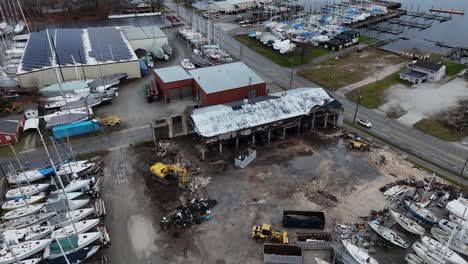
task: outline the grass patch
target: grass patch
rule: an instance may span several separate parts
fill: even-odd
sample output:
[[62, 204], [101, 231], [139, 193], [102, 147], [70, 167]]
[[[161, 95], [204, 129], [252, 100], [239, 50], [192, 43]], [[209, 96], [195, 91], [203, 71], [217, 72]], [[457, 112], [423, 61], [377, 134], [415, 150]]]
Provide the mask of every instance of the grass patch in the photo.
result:
[[371, 45], [378, 43], [380, 40], [375, 38], [367, 37], [369, 36], [360, 35], [358, 38], [360, 44], [364, 44]]
[[466, 67], [464, 64], [460, 64], [455, 62], [449, 61], [445, 61], [441, 62], [446, 66], [446, 71], [447, 75], [451, 76], [455, 76], [457, 74]]
[[447, 141], [458, 141], [468, 136], [468, 130], [463, 130], [463, 131], [451, 128], [446, 126], [440, 121], [434, 118], [425, 118], [414, 124], [413, 127], [423, 132], [431, 135], [440, 139]]
[[411, 83], [404, 81], [399, 78], [399, 73], [395, 73], [385, 78], [373, 83], [369, 84], [357, 89], [351, 91], [346, 94], [346, 97], [350, 100], [357, 102], [360, 94], [361, 94], [361, 104], [366, 107], [371, 109], [375, 109], [382, 105], [384, 101], [382, 96], [384, 91], [389, 87], [399, 83], [407, 86]]
[[336, 90], [347, 85], [358, 82], [364, 79], [367, 75], [365, 71], [359, 66], [357, 66], [356, 69], [344, 68], [331, 69], [330, 67], [326, 67], [306, 69], [298, 72], [299, 75], [316, 83], [331, 90]]
[[[13, 154], [9, 145], [5, 146], [0, 146], [0, 156], [3, 157], [8, 156], [12, 156], [15, 154]], [[13, 144], [14, 151], [15, 150], [18, 154], [18, 152], [22, 151], [25, 143], [22, 137], [20, 137], [20, 139], [18, 143]]]
[[293, 67], [308, 63], [312, 59], [323, 55], [332, 51], [321, 47], [317, 48], [305, 49], [304, 56], [302, 59], [302, 48], [297, 48], [294, 52], [286, 54], [281, 54], [277, 51], [272, 48], [265, 45], [259, 41], [254, 38], [251, 38], [247, 35], [240, 35], [235, 37], [236, 39], [251, 49], [274, 62], [279, 65], [286, 67]]

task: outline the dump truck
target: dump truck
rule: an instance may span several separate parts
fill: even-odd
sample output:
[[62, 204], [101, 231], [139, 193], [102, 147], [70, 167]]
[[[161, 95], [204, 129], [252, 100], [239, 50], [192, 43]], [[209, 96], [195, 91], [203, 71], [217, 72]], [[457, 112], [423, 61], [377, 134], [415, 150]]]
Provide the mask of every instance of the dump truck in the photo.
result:
[[348, 148], [351, 150], [368, 151], [370, 151], [370, 148], [368, 144], [361, 142], [353, 140], [351, 140], [348, 144]]
[[325, 216], [323, 212], [315, 211], [305, 211], [283, 210], [283, 227], [290, 228], [302, 228], [315, 229], [319, 229], [323, 230], [325, 226]]
[[273, 230], [271, 225], [269, 224], [263, 224], [260, 226], [252, 226], [251, 237], [254, 239], [260, 242], [275, 242], [284, 244], [288, 244], [289, 240], [287, 231], [282, 231]]

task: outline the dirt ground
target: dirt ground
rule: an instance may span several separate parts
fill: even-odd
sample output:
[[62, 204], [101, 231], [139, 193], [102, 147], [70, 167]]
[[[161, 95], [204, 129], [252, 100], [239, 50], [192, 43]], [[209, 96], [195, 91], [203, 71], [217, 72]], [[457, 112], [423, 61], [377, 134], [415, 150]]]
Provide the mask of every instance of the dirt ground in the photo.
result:
[[375, 80], [379, 74], [386, 75], [385, 71], [391, 71], [390, 74], [396, 70], [392, 69], [396, 66], [398, 70], [400, 64], [406, 60], [392, 53], [372, 48], [367, 48], [359, 52], [353, 52], [344, 54], [342, 57], [328, 60], [323, 62], [319, 65], [302, 71], [299, 74], [306, 78], [327, 88], [334, 90], [336, 90], [352, 84], [360, 82], [368, 78]]
[[[257, 159], [245, 169], [236, 169], [230, 164], [222, 166], [215, 162], [201, 162], [192, 138], [186, 138], [165, 145], [172, 148], [177, 143], [177, 151], [162, 158], [150, 143], [112, 151], [105, 157], [105, 171], [106, 178], [102, 190], [108, 213], [106, 220], [113, 242], [111, 247], [103, 251], [111, 263], [263, 263], [262, 246], [248, 236], [253, 224], [270, 223], [281, 229], [282, 210], [289, 209], [320, 210], [325, 211], [327, 229], [336, 223], [349, 223], [357, 221], [359, 216], [367, 216], [372, 209], [381, 210], [386, 205], [379, 188], [388, 183], [396, 180], [385, 167], [376, 167], [372, 155], [381, 156], [382, 152], [377, 154], [348, 151], [341, 139], [321, 139], [317, 136], [307, 136], [299, 138], [290, 137], [287, 141], [279, 141], [269, 146], [257, 145]], [[189, 182], [192, 176], [210, 178], [210, 182], [206, 189], [212, 199], [216, 199], [218, 203], [212, 210], [212, 219], [175, 236], [171, 233], [161, 230], [159, 224], [163, 215], [179, 203], [180, 190], [176, 179], [172, 179], [169, 186], [164, 185], [153, 178], [148, 167], [157, 161], [170, 162], [182, 162], [189, 167]], [[336, 203], [326, 204], [317, 204], [307, 199], [307, 187], [317, 184], [322, 189], [324, 197], [337, 197]], [[326, 259], [330, 257], [330, 251], [304, 251], [306, 263], [310, 263], [315, 255]], [[383, 263], [393, 263], [394, 255], [385, 253], [379, 260]], [[294, 240], [294, 230], [289, 229], [290, 239]]]

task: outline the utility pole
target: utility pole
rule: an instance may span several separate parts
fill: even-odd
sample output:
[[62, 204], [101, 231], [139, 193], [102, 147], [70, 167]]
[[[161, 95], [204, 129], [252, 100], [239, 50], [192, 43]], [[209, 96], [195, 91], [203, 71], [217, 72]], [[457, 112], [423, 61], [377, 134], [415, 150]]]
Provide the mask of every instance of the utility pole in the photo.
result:
[[468, 162], [468, 158], [467, 158], [462, 169], [460, 173], [460, 177], [463, 177], [463, 174], [466, 166]]
[[292, 66], [291, 68], [290, 81], [289, 86], [289, 90], [293, 89], [292, 88], [293, 79], [294, 69]]
[[359, 91], [359, 95], [355, 111], [353, 119], [353, 124], [354, 126], [355, 122], [357, 114], [361, 99], [362, 99], [361, 93]]

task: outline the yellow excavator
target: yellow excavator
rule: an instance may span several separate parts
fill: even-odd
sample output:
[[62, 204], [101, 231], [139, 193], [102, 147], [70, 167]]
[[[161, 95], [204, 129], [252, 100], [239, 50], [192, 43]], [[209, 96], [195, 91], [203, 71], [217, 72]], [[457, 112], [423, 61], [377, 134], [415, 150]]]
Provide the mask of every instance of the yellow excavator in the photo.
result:
[[165, 178], [169, 175], [175, 173], [179, 173], [181, 180], [182, 184], [185, 185], [187, 178], [187, 169], [185, 168], [180, 167], [173, 164], [165, 164], [158, 162], [150, 167], [150, 169], [151, 173], [158, 177], [163, 183], [168, 183], [168, 182]]
[[256, 240], [258, 241], [265, 242], [275, 242], [279, 243], [288, 244], [289, 241], [288, 236], [288, 232], [286, 231], [280, 232], [282, 231], [272, 230], [272, 226], [269, 224], [263, 224], [260, 226], [253, 226], [252, 228], [251, 237]]

